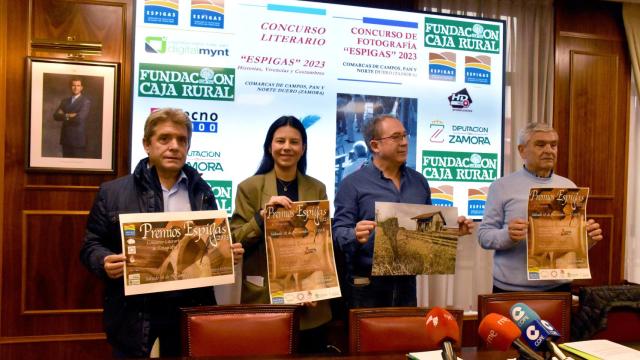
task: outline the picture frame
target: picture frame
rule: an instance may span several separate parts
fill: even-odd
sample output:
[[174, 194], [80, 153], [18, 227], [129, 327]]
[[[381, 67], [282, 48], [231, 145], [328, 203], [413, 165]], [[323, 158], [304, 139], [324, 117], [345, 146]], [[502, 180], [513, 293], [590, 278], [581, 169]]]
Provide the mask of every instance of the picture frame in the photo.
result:
[[27, 171], [115, 173], [115, 145], [119, 68], [119, 63], [113, 63], [27, 57], [27, 101], [26, 164]]

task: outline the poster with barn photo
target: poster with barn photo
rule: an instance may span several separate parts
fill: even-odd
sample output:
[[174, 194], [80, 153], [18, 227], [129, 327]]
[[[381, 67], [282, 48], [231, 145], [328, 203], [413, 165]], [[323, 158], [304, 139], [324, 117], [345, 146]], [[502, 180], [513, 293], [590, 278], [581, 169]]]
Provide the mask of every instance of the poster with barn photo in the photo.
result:
[[445, 274], [453, 274], [455, 270], [456, 254], [458, 239], [461, 234], [457, 222], [458, 212], [456, 207], [447, 207], [427, 205], [383, 202], [376, 202], [376, 223], [372, 272], [372, 276], [403, 275]]

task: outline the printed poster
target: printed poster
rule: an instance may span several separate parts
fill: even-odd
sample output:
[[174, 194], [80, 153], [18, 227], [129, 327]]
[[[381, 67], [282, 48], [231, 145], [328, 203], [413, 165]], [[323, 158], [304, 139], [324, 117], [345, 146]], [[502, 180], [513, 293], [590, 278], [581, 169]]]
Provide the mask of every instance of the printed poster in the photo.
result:
[[120, 215], [122, 246], [126, 259], [124, 273], [125, 295], [131, 295], [160, 292], [234, 283], [233, 257], [230, 232], [226, 211], [220, 210], [210, 211], [124, 214]]
[[588, 258], [588, 243], [586, 227], [586, 206], [589, 190], [588, 188], [532, 188], [529, 195], [528, 212], [527, 262], [528, 280], [585, 279], [591, 279]]
[[268, 266], [269, 290], [272, 304], [292, 304], [323, 300], [341, 296], [334, 256], [329, 208], [329, 200], [316, 201], [294, 202], [292, 208], [288, 210], [282, 207], [270, 206], [265, 207], [264, 221]]
[[428, 205], [381, 202], [375, 202], [376, 222], [372, 276], [379, 276], [437, 274], [454, 274], [455, 270], [456, 252], [460, 232], [457, 221], [458, 213], [456, 207], [447, 207]]

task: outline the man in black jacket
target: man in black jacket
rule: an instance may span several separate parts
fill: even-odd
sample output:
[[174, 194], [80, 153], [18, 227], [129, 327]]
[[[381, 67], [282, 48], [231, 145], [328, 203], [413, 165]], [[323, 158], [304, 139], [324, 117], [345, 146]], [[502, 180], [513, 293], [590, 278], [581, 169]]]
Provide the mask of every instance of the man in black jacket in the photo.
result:
[[[107, 338], [113, 349], [113, 355], [117, 357], [148, 357], [155, 339], [160, 337], [160, 352], [162, 356], [179, 356], [181, 352], [179, 307], [215, 304], [214, 291], [209, 287], [124, 297], [123, 273], [125, 258], [122, 252], [118, 214], [132, 213], [174, 211], [217, 210], [214, 196], [209, 186], [191, 166], [185, 164], [192, 133], [191, 122], [182, 110], [166, 108], [152, 112], [145, 124], [143, 145], [149, 157], [141, 160], [132, 174], [102, 184], [88, 218], [85, 240], [80, 255], [82, 263], [93, 273], [105, 282], [104, 307], [104, 325]], [[243, 254], [240, 243], [232, 245], [235, 258]]]

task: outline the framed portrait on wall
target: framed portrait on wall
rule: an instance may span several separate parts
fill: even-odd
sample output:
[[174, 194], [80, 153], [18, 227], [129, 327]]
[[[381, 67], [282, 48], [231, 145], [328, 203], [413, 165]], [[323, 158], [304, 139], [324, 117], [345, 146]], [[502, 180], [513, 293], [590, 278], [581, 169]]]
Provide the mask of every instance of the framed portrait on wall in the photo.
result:
[[28, 82], [27, 86], [28, 112], [26, 170], [85, 172], [115, 172], [115, 132], [119, 68], [118, 64], [112, 63], [48, 59], [29, 57], [27, 61]]

